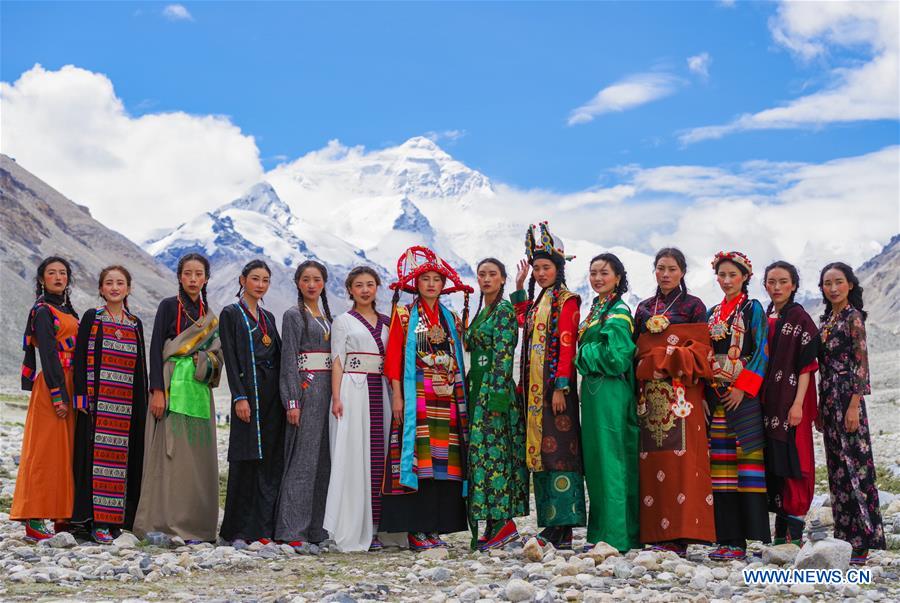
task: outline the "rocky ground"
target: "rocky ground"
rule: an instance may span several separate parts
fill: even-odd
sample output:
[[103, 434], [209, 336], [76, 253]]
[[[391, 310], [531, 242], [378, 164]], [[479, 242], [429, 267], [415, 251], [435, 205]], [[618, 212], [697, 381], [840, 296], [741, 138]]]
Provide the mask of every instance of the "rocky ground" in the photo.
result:
[[[469, 552], [467, 534], [450, 536], [451, 549], [415, 554], [405, 550], [391, 549], [376, 553], [345, 554], [328, 551], [327, 545], [317, 554], [298, 554], [288, 546], [254, 544], [245, 550], [207, 544], [186, 546], [181, 542], [143, 543], [126, 533], [110, 546], [93, 545], [62, 534], [47, 543], [32, 545], [20, 540], [24, 530], [0, 511], [0, 600], [48, 600], [57, 599], [157, 601], [183, 600], [334, 601], [388, 600], [395, 601], [610, 601], [635, 600], [658, 601], [828, 600], [887, 601], [900, 599], [900, 396], [896, 352], [872, 354], [873, 394], [868, 400], [884, 521], [890, 550], [874, 552], [869, 563], [873, 581], [869, 586], [839, 585], [747, 586], [740, 571], [745, 568], [806, 567], [845, 563], [850, 552], [831, 538], [801, 551], [791, 544], [778, 547], [750, 546], [755, 555], [744, 562], [712, 562], [706, 557], [707, 547], [691, 546], [687, 560], [671, 555], [637, 550], [621, 556], [602, 544], [589, 553], [543, 550], [534, 541], [509, 545], [505, 550], [485, 554]], [[23, 397], [7, 393], [0, 396], [0, 510], [8, 511], [15, 480], [24, 419]], [[809, 518], [831, 523], [824, 469], [820, 467], [816, 501]], [[219, 430], [220, 466], [224, 469], [228, 429], [224, 426]], [[536, 534], [535, 516], [519, 521], [520, 531], [526, 536]], [[583, 543], [584, 529], [576, 532], [576, 550]], [[819, 445], [817, 461], [825, 462]]]

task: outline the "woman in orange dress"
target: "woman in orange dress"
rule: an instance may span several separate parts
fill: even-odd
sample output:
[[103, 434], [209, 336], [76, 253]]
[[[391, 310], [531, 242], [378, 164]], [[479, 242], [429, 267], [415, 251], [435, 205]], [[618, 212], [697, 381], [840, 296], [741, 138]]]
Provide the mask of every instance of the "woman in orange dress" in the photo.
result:
[[[23, 439], [20, 465], [9, 519], [24, 522], [27, 539], [35, 541], [52, 537], [54, 533], [45, 523], [46, 518], [64, 522], [71, 517], [74, 499], [73, 458], [75, 415], [72, 407], [73, 381], [72, 361], [79, 321], [70, 301], [71, 267], [67, 260], [52, 255], [38, 266], [36, 281], [36, 301], [29, 314], [24, 335], [23, 347], [25, 354], [22, 370], [22, 389], [31, 392]], [[42, 370], [36, 373], [36, 349], [40, 356]]]

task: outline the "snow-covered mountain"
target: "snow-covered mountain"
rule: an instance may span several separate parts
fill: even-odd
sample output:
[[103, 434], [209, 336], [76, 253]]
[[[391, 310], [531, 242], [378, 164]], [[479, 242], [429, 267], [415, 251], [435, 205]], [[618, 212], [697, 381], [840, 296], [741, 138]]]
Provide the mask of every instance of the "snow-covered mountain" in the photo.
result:
[[[278, 315], [298, 299], [292, 276], [298, 264], [308, 259], [318, 260], [329, 268], [328, 294], [332, 309], [338, 311], [346, 306], [346, 295], [342, 284], [347, 273], [355, 265], [370, 262], [362, 250], [296, 216], [268, 183], [259, 183], [251, 188], [245, 195], [211, 212], [201, 214], [163, 237], [143, 245], [147, 251], [172, 270], [176, 269], [178, 260], [184, 253], [199, 252], [209, 257], [212, 265], [212, 275], [208, 289], [211, 304], [217, 309], [233, 301], [238, 288], [237, 280], [242, 267], [251, 259], [264, 259], [273, 271], [272, 286], [265, 301], [267, 306]], [[382, 270], [382, 276], [386, 278], [388, 274]]]

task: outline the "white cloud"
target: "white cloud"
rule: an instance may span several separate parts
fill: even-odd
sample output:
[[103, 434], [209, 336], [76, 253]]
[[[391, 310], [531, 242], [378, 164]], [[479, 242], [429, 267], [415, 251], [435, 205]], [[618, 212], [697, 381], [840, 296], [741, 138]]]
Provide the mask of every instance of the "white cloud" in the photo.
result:
[[679, 79], [671, 74], [661, 73], [642, 73], [629, 76], [601, 90], [588, 102], [572, 111], [568, 119], [568, 125], [576, 125], [590, 122], [597, 116], [607, 113], [624, 111], [673, 94], [680, 83]]
[[464, 137], [468, 133], [464, 130], [456, 129], [449, 129], [451, 130], [433, 131], [426, 132], [425, 137], [436, 143], [441, 141], [454, 142]]
[[[679, 139], [686, 144], [722, 137], [739, 131], [823, 126], [827, 124], [900, 118], [900, 81], [898, 77], [900, 50], [900, 11], [898, 2], [784, 2], [769, 23], [774, 41], [793, 54], [802, 62], [817, 60], [829, 66], [828, 82], [823, 89], [773, 108], [741, 115], [728, 124], [698, 127], [683, 133]], [[862, 62], [836, 59], [834, 55], [841, 51], [864, 52], [868, 58]]]
[[69, 65], [50, 72], [38, 64], [13, 83], [0, 82], [2, 140], [0, 150], [71, 199], [88, 207], [94, 216], [104, 224], [138, 241], [154, 229], [175, 225], [238, 196], [263, 175], [254, 138], [244, 134], [227, 117], [190, 115], [182, 112], [152, 113], [136, 117], [127, 114], [108, 77]]
[[162, 11], [163, 16], [172, 21], [194, 21], [193, 17], [186, 7], [180, 4], [168, 4]]
[[700, 76], [705, 79], [709, 77], [709, 67], [712, 61], [711, 56], [706, 52], [689, 57], [687, 60], [687, 64], [690, 71]]

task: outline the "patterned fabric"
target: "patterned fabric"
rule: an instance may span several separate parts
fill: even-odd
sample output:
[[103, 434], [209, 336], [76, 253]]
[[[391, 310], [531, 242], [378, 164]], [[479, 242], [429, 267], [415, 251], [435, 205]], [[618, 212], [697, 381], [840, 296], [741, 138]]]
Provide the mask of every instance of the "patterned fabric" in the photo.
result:
[[[402, 425], [392, 422], [389, 456], [392, 477], [385, 481], [385, 494], [396, 494], [417, 490], [419, 479], [463, 481], [466, 494], [466, 448], [468, 441], [468, 422], [464, 381], [464, 362], [457, 317], [439, 303], [435, 313], [419, 302], [409, 307], [397, 307], [392, 320], [384, 371], [389, 378], [403, 381], [404, 419]], [[439, 333], [443, 333], [443, 341], [434, 341], [426, 333]], [[396, 374], [398, 366], [397, 354], [402, 354], [400, 374]], [[399, 466], [395, 466], [393, 455], [399, 452]], [[402, 437], [395, 437], [395, 432], [402, 432]]]
[[[835, 316], [827, 316], [820, 332], [822, 345], [819, 356], [820, 372], [820, 409], [822, 413], [825, 449], [835, 526], [835, 537], [847, 541], [856, 549], [884, 549], [885, 543], [870, 436], [864, 396], [870, 393], [866, 335], [862, 314], [849, 305]], [[845, 429], [845, 415], [854, 394], [859, 396], [859, 429], [851, 434]]]
[[766, 493], [766, 487], [763, 449], [758, 449], [752, 452], [745, 452], [736, 442], [736, 436], [729, 428], [723, 405], [717, 405], [713, 413], [710, 428], [710, 447], [712, 486], [714, 492], [733, 492]]
[[646, 324], [651, 317], [658, 314], [665, 315], [672, 325], [678, 324], [706, 322], [707, 316], [706, 307], [698, 297], [688, 294], [679, 287], [663, 297], [658, 291], [656, 296], [641, 301], [637, 307], [634, 315], [635, 339], [640, 335], [648, 330]]
[[[726, 411], [730, 432], [735, 434], [742, 449], [747, 453], [763, 448], [765, 443], [761, 404], [756, 397], [762, 384], [768, 360], [767, 349], [767, 323], [761, 304], [755, 300], [746, 300], [732, 313], [727, 323], [728, 338], [712, 341], [714, 357], [713, 366], [713, 382], [706, 392], [711, 409], [727, 396], [729, 386], [745, 391], [746, 396], [738, 408]], [[712, 332], [719, 305], [712, 307], [709, 313], [709, 327]]]
[[[105, 309], [98, 309], [88, 342], [87, 371], [87, 398], [96, 417], [94, 435], [93, 458], [93, 505], [95, 522], [118, 525], [124, 524], [130, 426], [131, 427], [135, 370], [138, 360], [138, 339], [135, 321], [126, 317], [122, 324], [117, 324]], [[101, 330], [101, 350], [96, 349], [98, 334]]]
[[533, 474], [537, 512], [538, 527], [578, 526], [584, 524], [586, 515], [584, 482], [582, 474], [578, 472], [548, 471], [541, 471]]
[[525, 448], [525, 425], [522, 411], [515, 402], [515, 385], [513, 379], [514, 352], [518, 337], [515, 310], [506, 300], [499, 302], [495, 309], [485, 308], [477, 316], [465, 335], [466, 346], [470, 353], [471, 365], [467, 376], [470, 425], [469, 461], [471, 486], [468, 507], [470, 522], [489, 519], [502, 520], [528, 514], [528, 480], [523, 457], [519, 452]]
[[[384, 476], [385, 463], [383, 454], [385, 438], [383, 426], [384, 418], [384, 404], [382, 375], [370, 373], [366, 375], [369, 404], [370, 430], [370, 478], [372, 497], [372, 512], [373, 526], [377, 527], [380, 523], [382, 503], [380, 494]], [[383, 328], [387, 326], [388, 320], [383, 314], [378, 314], [377, 323], [374, 327], [354, 309], [347, 313], [357, 319], [370, 333], [377, 346], [383, 362], [383, 357], [385, 353], [385, 346], [381, 336]]]

